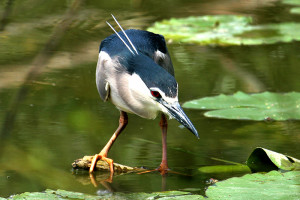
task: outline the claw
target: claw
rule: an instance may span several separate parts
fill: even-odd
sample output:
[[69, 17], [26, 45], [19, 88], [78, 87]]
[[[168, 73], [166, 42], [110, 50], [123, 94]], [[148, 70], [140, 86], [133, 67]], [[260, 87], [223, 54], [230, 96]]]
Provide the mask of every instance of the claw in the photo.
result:
[[113, 160], [109, 158], [106, 157], [106, 156], [99, 154], [95, 154], [95, 155], [92, 160], [91, 163], [91, 165], [89, 171], [91, 174], [94, 171], [96, 164], [99, 159], [106, 161], [109, 165], [110, 171], [112, 175], [114, 172], [113, 164]]
[[169, 169], [167, 164], [163, 164], [163, 162], [156, 170], [160, 172], [161, 175], [164, 175], [166, 174], [171, 170]]
[[158, 168], [150, 170], [143, 171], [136, 174], [143, 174], [152, 172], [157, 171], [162, 175], [164, 175], [169, 174], [167, 173], [171, 171], [170, 170], [167, 165], [163, 165], [161, 164]]

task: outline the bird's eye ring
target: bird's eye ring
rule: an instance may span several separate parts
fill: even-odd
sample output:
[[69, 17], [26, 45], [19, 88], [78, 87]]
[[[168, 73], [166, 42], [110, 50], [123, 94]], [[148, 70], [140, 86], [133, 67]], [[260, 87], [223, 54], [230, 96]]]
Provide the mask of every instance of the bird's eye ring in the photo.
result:
[[159, 92], [157, 91], [149, 90], [151, 91], [151, 95], [156, 98], [161, 98], [161, 96]]

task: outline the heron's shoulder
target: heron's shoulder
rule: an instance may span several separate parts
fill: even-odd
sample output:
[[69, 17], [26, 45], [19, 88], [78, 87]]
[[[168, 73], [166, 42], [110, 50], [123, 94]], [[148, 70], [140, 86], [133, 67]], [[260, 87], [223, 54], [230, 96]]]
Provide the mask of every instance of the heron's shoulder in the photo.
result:
[[135, 46], [141, 51], [146, 50], [153, 52], [157, 51], [158, 50], [163, 53], [167, 53], [167, 48], [164, 36], [147, 31], [141, 30], [130, 29], [124, 32], [126, 32], [126, 33], [132, 41]]
[[[142, 30], [132, 29], [130, 29], [125, 31], [135, 47], [140, 51], [144, 52], [145, 53], [152, 54], [158, 50], [159, 51], [165, 54], [167, 53], [167, 48], [164, 37], [161, 35], [146, 31]], [[118, 54], [123, 51], [128, 51], [126, 46], [123, 43], [118, 37], [116, 34], [112, 34], [103, 40], [100, 45], [99, 52], [101, 51], [105, 51], [111, 55], [115, 55]], [[122, 32], [117, 33], [122, 37], [122, 39], [128, 43], [128, 42], [125, 36]]]

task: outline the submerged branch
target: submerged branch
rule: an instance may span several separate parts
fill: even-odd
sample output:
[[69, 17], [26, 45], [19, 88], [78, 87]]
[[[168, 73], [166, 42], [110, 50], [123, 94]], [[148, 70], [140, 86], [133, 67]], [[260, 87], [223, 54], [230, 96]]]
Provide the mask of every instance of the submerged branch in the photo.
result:
[[[94, 156], [83, 156], [85, 157], [75, 160], [72, 164], [73, 169], [80, 169], [89, 170], [91, 163], [92, 157]], [[146, 169], [136, 167], [132, 167], [116, 163], [113, 163], [114, 169], [115, 172], [120, 173], [139, 172], [143, 171]], [[110, 171], [110, 169], [108, 163], [102, 160], [98, 160], [96, 164], [95, 169], [103, 171]]]

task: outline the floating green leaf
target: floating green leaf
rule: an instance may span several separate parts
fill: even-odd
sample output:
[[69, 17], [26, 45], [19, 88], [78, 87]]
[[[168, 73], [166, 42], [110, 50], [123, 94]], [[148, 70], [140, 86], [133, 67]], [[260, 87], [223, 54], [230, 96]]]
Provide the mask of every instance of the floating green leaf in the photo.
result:
[[156, 32], [163, 35], [167, 38], [179, 42], [194, 43], [204, 45], [249, 45], [272, 44], [279, 42], [290, 42], [294, 40], [300, 40], [300, 35], [298, 31], [300, 28], [300, 23], [283, 23], [260, 25], [251, 25], [252, 19], [251, 17], [231, 15], [215, 15], [213, 16], [205, 16], [182, 18], [172, 18], [169, 20], [164, 20], [160, 22], [156, 22], [152, 27], [148, 28], [148, 31]]
[[199, 171], [202, 173], [223, 173], [221, 174], [228, 173], [233, 173], [231, 172], [240, 173], [249, 173], [251, 172], [248, 166], [240, 164], [238, 165], [224, 165], [210, 166], [206, 166], [198, 168], [198, 172]]
[[290, 13], [295, 14], [300, 14], [300, 7], [294, 7], [296, 8], [291, 8]]
[[10, 199], [17, 200], [25, 200], [23, 199], [30, 200], [38, 200], [42, 199], [55, 200], [59, 199], [60, 200], [68, 200], [72, 199], [81, 200], [79, 199], [88, 200], [99, 200], [99, 196], [92, 195], [69, 191], [63, 190], [50, 190], [48, 189], [44, 192], [27, 192], [20, 194], [12, 196]]
[[300, 7], [300, 0], [282, 0], [282, 3], [292, 5], [299, 5]]
[[253, 174], [248, 174], [241, 177], [228, 179], [224, 181], [218, 181], [214, 186], [209, 186], [206, 192], [207, 198], [200, 195], [191, 194], [190, 192], [178, 191], [171, 191], [147, 193], [111, 193], [98, 196], [62, 190], [47, 190], [44, 192], [33, 192], [31, 193], [27, 192], [10, 197], [10, 199], [26, 199], [30, 200], [43, 199], [86, 199], [90, 200], [103, 199], [119, 200], [122, 199], [175, 199], [230, 199], [246, 199], [250, 200], [265, 199], [287, 199], [291, 200], [300, 198], [300, 171], [294, 171], [285, 173], [281, 173], [277, 171], [272, 171], [266, 174], [261, 174], [257, 173]]
[[195, 100], [190, 101], [183, 104], [183, 107], [188, 108], [197, 109], [214, 110], [212, 111], [207, 111], [204, 115], [208, 117], [212, 117], [228, 119], [234, 119], [257, 120], [277, 120], [300, 119], [300, 93], [293, 92], [282, 94], [267, 92], [255, 94], [247, 94], [242, 92], [238, 92], [233, 95], [226, 95], [222, 94], [214, 97], [207, 97]]
[[281, 169], [284, 170], [300, 170], [300, 160], [297, 159], [290, 156], [286, 156], [282, 154], [263, 148], [259, 147], [252, 152], [247, 161], [247, 164], [250, 169], [254, 172], [266, 172], [268, 171]]
[[[202, 199], [205, 200], [206, 198], [200, 195], [185, 195], [181, 196], [169, 196], [161, 198], [158, 198], [160, 200], [198, 200]], [[157, 198], [150, 198], [148, 199], [147, 197], [147, 200], [156, 200]]]
[[[300, 6], [300, 0], [282, 0], [282, 3], [294, 6]], [[290, 13], [295, 14], [300, 14], [300, 7], [295, 7], [290, 9]]]
[[285, 173], [281, 173], [276, 171], [271, 171], [270, 173], [264, 174], [257, 173], [244, 175], [245, 176], [239, 177], [231, 178], [224, 181], [217, 182], [215, 186], [211, 186], [207, 189], [206, 194], [208, 197], [208, 199], [215, 199], [213, 200], [222, 199], [229, 199], [233, 200], [238, 199], [256, 200], [258, 199], [262, 200], [277, 199], [287, 199], [291, 200], [300, 198], [300, 171], [294, 171]]
[[16, 200], [22, 199], [30, 200], [45, 199], [54, 200], [58, 199], [63, 200], [68, 199], [81, 200], [79, 199], [90, 200], [108, 199], [113, 200], [124, 200], [129, 199], [133, 200], [148, 199], [148, 200], [155, 199], [206, 199], [203, 197], [204, 196], [191, 194], [190, 192], [178, 191], [168, 191], [162, 192], [144, 193], [108, 193], [98, 196], [69, 191], [63, 190], [49, 190], [49, 189], [44, 192], [26, 192], [18, 195], [14, 195], [11, 199]]
[[27, 199], [30, 200], [47, 199], [66, 199], [64, 198], [60, 198], [56, 195], [51, 193], [39, 192], [26, 192], [24, 193], [12, 196], [12, 198], [10, 199], [17, 200], [23, 200]]
[[149, 200], [160, 199], [186, 199], [192, 197], [190, 196], [194, 196], [198, 198], [199, 199], [205, 199], [203, 196], [199, 195], [191, 195], [191, 193], [190, 192], [178, 191], [166, 191], [164, 192], [143, 193], [128, 193], [130, 194], [118, 193], [114, 195], [118, 195], [118, 197], [122, 197], [125, 199], [132, 199], [136, 200], [145, 199]]
[[73, 199], [80, 200], [78, 199], [89, 200], [97, 200], [100, 198], [97, 196], [91, 195], [78, 192], [69, 191], [63, 190], [52, 190], [48, 189], [45, 191], [48, 195], [49, 194], [57, 195], [55, 196], [64, 199]]

